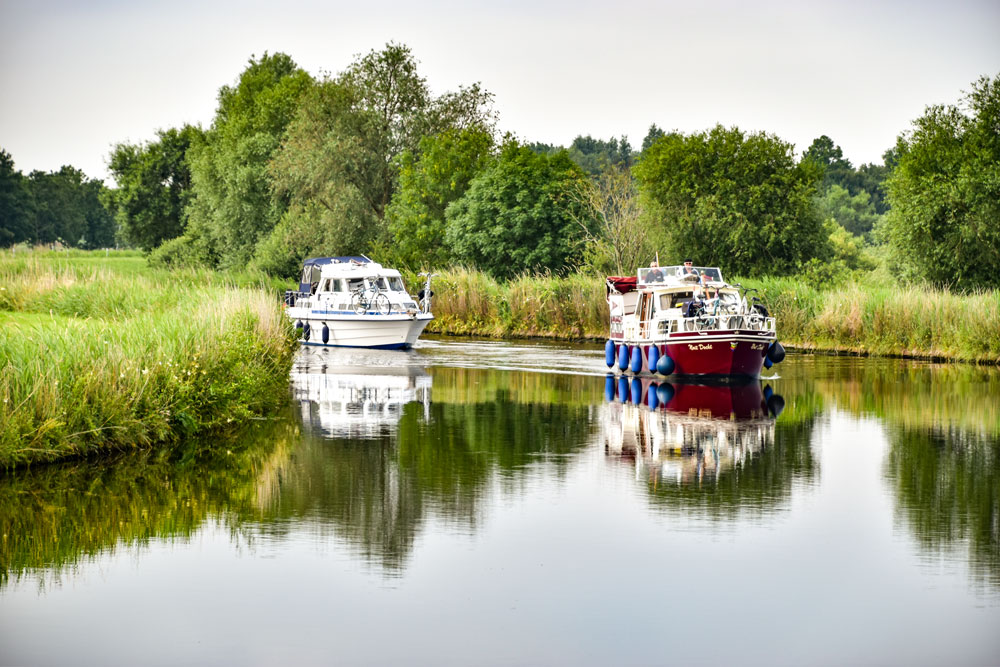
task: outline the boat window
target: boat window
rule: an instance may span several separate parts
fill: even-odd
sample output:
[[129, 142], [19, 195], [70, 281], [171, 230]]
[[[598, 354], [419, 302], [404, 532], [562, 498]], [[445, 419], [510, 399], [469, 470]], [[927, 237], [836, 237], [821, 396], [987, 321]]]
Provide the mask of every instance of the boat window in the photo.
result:
[[672, 297], [674, 296], [670, 294], [661, 294], [659, 297], [658, 310], [667, 310], [671, 309], [674, 305]]
[[331, 290], [335, 292], [344, 292], [344, 285], [342, 279], [332, 279], [332, 285]]
[[381, 290], [388, 290], [388, 286], [384, 277], [379, 276], [371, 279], [372, 284], [376, 286]]
[[403, 282], [400, 277], [393, 276], [389, 277], [389, 281], [390, 289], [394, 291], [402, 292], [406, 292]]
[[348, 279], [348, 291], [355, 291], [364, 287], [364, 283], [363, 279], [357, 278], [355, 279]]
[[323, 292], [327, 292], [332, 291], [332, 279], [325, 279], [319, 291]]

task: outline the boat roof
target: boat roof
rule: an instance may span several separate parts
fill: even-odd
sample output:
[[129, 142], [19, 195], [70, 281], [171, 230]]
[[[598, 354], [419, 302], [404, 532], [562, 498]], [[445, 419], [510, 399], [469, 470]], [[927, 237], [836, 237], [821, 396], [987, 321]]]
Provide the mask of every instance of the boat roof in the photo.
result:
[[659, 267], [655, 266], [639, 268], [636, 276], [610, 276], [606, 279], [608, 292], [612, 291], [623, 294], [639, 289], [689, 288], [698, 285], [711, 285], [716, 287], [725, 285], [720, 269], [716, 267], [688, 267], [681, 265]]
[[329, 264], [365, 264], [373, 262], [368, 257], [361, 255], [359, 256], [327, 257], [319, 257], [309, 258], [304, 261], [303, 266], [319, 266]]

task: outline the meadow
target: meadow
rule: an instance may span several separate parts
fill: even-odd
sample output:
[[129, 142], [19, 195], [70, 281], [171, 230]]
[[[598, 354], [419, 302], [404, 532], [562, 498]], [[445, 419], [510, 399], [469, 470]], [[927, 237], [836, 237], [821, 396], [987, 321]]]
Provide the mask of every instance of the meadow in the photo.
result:
[[147, 268], [145, 257], [134, 253], [34, 252], [0, 256], [0, 467], [68, 458], [104, 451], [140, 448], [233, 428], [265, 414], [288, 399], [287, 378], [295, 345], [291, 329], [282, 312], [273, 286], [265, 277], [248, 274], [220, 274], [208, 271], [158, 271]]

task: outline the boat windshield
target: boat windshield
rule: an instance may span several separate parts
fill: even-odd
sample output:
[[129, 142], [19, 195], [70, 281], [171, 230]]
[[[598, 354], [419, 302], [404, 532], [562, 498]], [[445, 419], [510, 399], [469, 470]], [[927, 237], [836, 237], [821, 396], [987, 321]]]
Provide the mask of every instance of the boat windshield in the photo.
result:
[[396, 276], [390, 276], [388, 280], [390, 288], [393, 291], [402, 292], [406, 291], [405, 287], [401, 278]]
[[713, 283], [724, 283], [719, 267], [701, 267], [680, 265], [682, 266], [644, 267], [638, 270], [639, 285], [653, 285], [665, 283], [698, 283], [702, 284]]

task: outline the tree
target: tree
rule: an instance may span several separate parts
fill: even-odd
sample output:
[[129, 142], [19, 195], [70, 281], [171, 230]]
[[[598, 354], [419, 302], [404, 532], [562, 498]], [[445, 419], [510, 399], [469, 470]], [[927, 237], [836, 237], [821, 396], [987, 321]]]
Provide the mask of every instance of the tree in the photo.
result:
[[650, 127], [643, 141], [641, 148], [641, 153], [644, 155], [648, 148], [654, 144], [659, 138], [665, 135], [665, 132], [654, 123]]
[[192, 197], [191, 175], [188, 160], [188, 153], [192, 146], [204, 141], [204, 132], [198, 127], [187, 125], [180, 128], [157, 131], [158, 140], [142, 145], [123, 143], [115, 145], [109, 158], [109, 170], [116, 180], [117, 188], [106, 192], [105, 205], [114, 213], [124, 238], [129, 243], [148, 251], [160, 245], [166, 240], [179, 236], [184, 232], [186, 223], [186, 209]]
[[395, 242], [397, 258], [405, 264], [427, 268], [447, 264], [451, 258], [445, 242], [446, 221], [445, 216], [447, 207], [465, 194], [472, 179], [484, 169], [492, 157], [494, 143], [492, 134], [485, 129], [471, 127], [462, 129], [451, 129], [434, 136], [428, 136], [421, 139], [418, 152], [405, 151], [400, 158], [401, 167], [398, 187], [387, 211], [387, 217]]
[[585, 218], [582, 204], [570, 194], [579, 189], [586, 176], [564, 151], [552, 156], [540, 155], [514, 141], [507, 141], [495, 162], [474, 179], [465, 195], [448, 207], [446, 238], [457, 259], [469, 262], [497, 278], [506, 279], [525, 271], [558, 270], [579, 261], [584, 236], [577, 221]]
[[863, 190], [853, 197], [848, 190], [836, 184], [832, 184], [817, 200], [820, 212], [825, 220], [833, 220], [849, 232], [858, 236], [865, 236], [869, 234], [880, 218], [871, 200], [871, 196]]
[[0, 246], [19, 243], [30, 239], [31, 200], [24, 175], [15, 169], [13, 160], [10, 154], [0, 148]]
[[102, 182], [88, 179], [83, 172], [70, 166], [64, 166], [57, 172], [32, 171], [27, 180], [27, 187], [30, 197], [30, 213], [27, 219], [28, 239], [35, 243], [51, 243], [60, 241], [68, 245], [91, 249], [112, 245], [114, 238], [114, 219], [101, 203], [104, 187]]
[[627, 275], [632, 273], [642, 260], [643, 253], [647, 253], [648, 228], [644, 223], [636, 184], [629, 170], [622, 167], [611, 167], [594, 179], [581, 181], [571, 195], [580, 202], [584, 218], [577, 221], [588, 244], [589, 262], [601, 271], [614, 271], [616, 275]]
[[928, 107], [923, 116], [914, 121], [912, 130], [897, 140], [898, 165], [887, 180], [890, 208], [883, 230], [892, 252], [906, 275], [961, 289], [1000, 286], [1000, 79], [1000, 75], [992, 79], [980, 78], [964, 99], [964, 107], [937, 105]]
[[223, 86], [219, 92], [219, 103], [212, 126], [206, 133], [205, 140], [192, 146], [188, 158], [194, 196], [188, 209], [188, 238], [182, 245], [198, 246], [198, 255], [226, 267], [242, 266], [249, 261], [259, 240], [271, 231], [288, 208], [288, 199], [274, 196], [269, 163], [281, 145], [285, 130], [295, 113], [301, 95], [313, 85], [312, 78], [283, 53], [265, 54], [260, 59], [252, 58], [234, 86]]
[[672, 132], [652, 143], [634, 171], [651, 215], [651, 224], [657, 224], [668, 252], [676, 258], [692, 255], [699, 263], [724, 265], [730, 274], [745, 275], [793, 273], [803, 261], [828, 253], [827, 239], [812, 200], [820, 173], [814, 162], [805, 160], [796, 164], [792, 145], [764, 132], [746, 135], [737, 128], [715, 127], [709, 131], [688, 135]]
[[[417, 71], [417, 63], [408, 47], [390, 43], [381, 51], [372, 51], [352, 64], [339, 76], [319, 82], [304, 98], [288, 131], [284, 146], [271, 165], [278, 195], [285, 197], [299, 213], [294, 224], [321, 226], [326, 228], [325, 243], [337, 243], [341, 253], [367, 252], [376, 240], [389, 241], [385, 215], [398, 183], [401, 155], [407, 151], [418, 155], [421, 138], [448, 130], [477, 127], [492, 131], [491, 95], [475, 85], [435, 97]], [[281, 233], [288, 234], [292, 228], [285, 226]]]
[[863, 194], [869, 197], [877, 215], [884, 214], [888, 208], [885, 198], [884, 181], [893, 166], [889, 163], [893, 160], [890, 150], [884, 154], [885, 165], [863, 164], [856, 170], [848, 159], [844, 158], [842, 148], [826, 135], [822, 135], [813, 142], [803, 155], [803, 159], [812, 161], [822, 169], [823, 179], [819, 187], [820, 195], [825, 195], [834, 184], [846, 190], [853, 198]]

